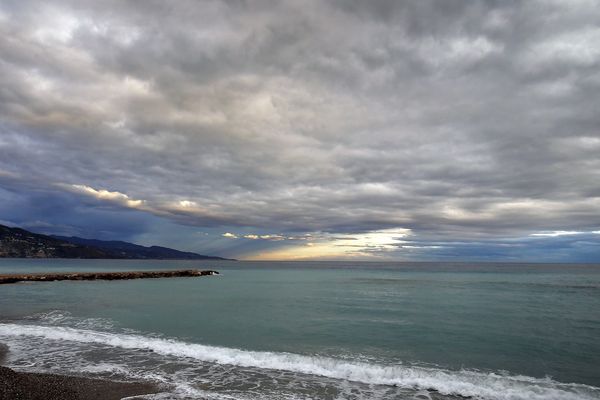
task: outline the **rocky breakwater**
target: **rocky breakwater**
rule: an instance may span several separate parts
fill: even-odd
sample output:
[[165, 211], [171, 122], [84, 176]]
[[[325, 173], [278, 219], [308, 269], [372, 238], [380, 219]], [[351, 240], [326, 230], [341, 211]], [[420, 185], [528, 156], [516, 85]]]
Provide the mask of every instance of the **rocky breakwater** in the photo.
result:
[[103, 272], [73, 273], [46, 273], [24, 274], [6, 274], [0, 275], [0, 284], [6, 284], [22, 282], [39, 282], [60, 281], [69, 280], [73, 281], [104, 280], [119, 280], [140, 279], [163, 278], [188, 277], [194, 277], [212, 275], [218, 275], [219, 273], [213, 270], [199, 270], [190, 269], [186, 270], [150, 271]]

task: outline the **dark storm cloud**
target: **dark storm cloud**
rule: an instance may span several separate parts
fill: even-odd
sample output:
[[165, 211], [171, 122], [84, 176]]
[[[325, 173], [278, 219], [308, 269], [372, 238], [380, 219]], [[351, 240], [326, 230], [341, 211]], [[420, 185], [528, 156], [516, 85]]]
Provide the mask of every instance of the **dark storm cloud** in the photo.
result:
[[[143, 215], [201, 229], [220, 228], [243, 234], [287, 234], [312, 232], [349, 234], [403, 227], [424, 243], [454, 239], [494, 241], [507, 238], [527, 238], [530, 233], [565, 230], [592, 232], [600, 227], [600, 115], [597, 111], [600, 103], [600, 2], [593, 0], [553, 1], [319, 1], [93, 2], [64, 0], [50, 3], [34, 1], [4, 1], [0, 7], [0, 178], [10, 176], [13, 195], [3, 194], [2, 221], [50, 221], [45, 208], [30, 209], [32, 219], [16, 209], [11, 196], [20, 196], [30, 204], [41, 189], [48, 202], [70, 199], [52, 213], [52, 220], [67, 219], [74, 230], [91, 224], [93, 211], [108, 207], [123, 215]], [[142, 235], [148, 228], [139, 217], [130, 229]], [[258, 244], [231, 241], [231, 246], [245, 249]], [[436, 249], [422, 246], [422, 254], [434, 254]], [[89, 219], [72, 210], [90, 210]], [[29, 189], [16, 189], [18, 181]]]

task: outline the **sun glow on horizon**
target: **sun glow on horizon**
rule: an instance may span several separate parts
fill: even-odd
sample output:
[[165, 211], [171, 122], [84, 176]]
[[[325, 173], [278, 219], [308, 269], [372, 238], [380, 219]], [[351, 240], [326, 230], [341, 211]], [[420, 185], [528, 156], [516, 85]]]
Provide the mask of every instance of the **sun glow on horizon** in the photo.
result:
[[293, 241], [290, 245], [285, 247], [266, 251], [259, 251], [244, 258], [250, 260], [292, 260], [325, 259], [345, 259], [372, 258], [379, 254], [398, 249], [405, 242], [404, 238], [411, 234], [410, 229], [400, 228], [394, 228], [355, 234], [324, 234], [314, 235], [304, 242]]

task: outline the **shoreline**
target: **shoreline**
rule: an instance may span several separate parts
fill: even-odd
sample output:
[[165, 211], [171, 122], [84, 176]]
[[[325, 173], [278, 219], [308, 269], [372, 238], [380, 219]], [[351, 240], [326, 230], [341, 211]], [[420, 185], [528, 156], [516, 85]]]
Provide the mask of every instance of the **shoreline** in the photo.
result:
[[120, 400], [124, 398], [135, 398], [161, 392], [158, 384], [151, 382], [124, 382], [46, 373], [24, 372], [17, 371], [1, 365], [6, 361], [9, 348], [0, 342], [0, 400], [47, 400], [51, 399], [72, 400]]

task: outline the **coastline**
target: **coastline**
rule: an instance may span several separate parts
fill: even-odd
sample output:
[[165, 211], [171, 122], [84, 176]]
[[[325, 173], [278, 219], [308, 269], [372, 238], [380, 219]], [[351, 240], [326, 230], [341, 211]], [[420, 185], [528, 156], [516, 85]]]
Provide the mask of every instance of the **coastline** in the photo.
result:
[[149, 382], [123, 382], [71, 376], [41, 373], [18, 372], [1, 365], [5, 362], [7, 357], [8, 348], [0, 342], [0, 400], [46, 400], [50, 399], [73, 400], [119, 400], [125, 398], [134, 399], [138, 396], [143, 396], [159, 392], [160, 390], [157, 384]]

